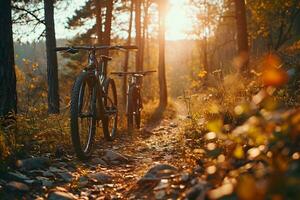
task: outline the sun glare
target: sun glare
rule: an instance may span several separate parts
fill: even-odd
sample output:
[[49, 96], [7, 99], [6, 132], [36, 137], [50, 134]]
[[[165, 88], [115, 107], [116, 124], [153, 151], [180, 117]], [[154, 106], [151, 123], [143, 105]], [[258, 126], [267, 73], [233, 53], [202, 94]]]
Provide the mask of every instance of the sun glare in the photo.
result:
[[187, 4], [188, 4], [187, 0], [170, 0], [170, 6], [168, 12], [166, 16], [166, 38], [169, 40], [176, 40], [185, 39], [186, 37], [186, 33], [192, 29], [192, 23], [187, 14], [188, 9]]

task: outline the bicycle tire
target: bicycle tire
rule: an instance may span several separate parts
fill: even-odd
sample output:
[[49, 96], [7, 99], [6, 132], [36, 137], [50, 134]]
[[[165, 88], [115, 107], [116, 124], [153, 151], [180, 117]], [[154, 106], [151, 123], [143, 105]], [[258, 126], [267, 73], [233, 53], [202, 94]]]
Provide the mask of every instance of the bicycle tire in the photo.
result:
[[135, 124], [137, 129], [140, 129], [141, 125], [141, 106], [140, 106], [142, 102], [139, 89], [136, 89], [136, 92], [134, 101], [136, 102], [135, 105], [136, 105], [135, 108], [135, 112], [134, 116], [135, 120]]
[[[70, 118], [71, 132], [71, 137], [74, 150], [78, 158], [82, 160], [85, 160], [89, 158], [92, 151], [92, 147], [94, 142], [94, 138], [96, 130], [96, 107], [98, 86], [97, 81], [93, 81], [88, 73], [89, 72], [82, 72], [76, 79], [73, 86], [71, 94], [70, 114], [71, 114]], [[81, 122], [82, 122], [81, 114], [84, 95], [84, 91], [86, 86], [92, 91], [89, 95], [91, 105], [91, 119], [88, 130], [88, 139], [84, 148], [82, 145], [82, 140], [81, 136], [83, 135], [83, 131], [78, 129], [80, 129], [79, 124], [79, 117]], [[81, 106], [78, 104], [81, 103]]]
[[131, 86], [130, 86], [128, 91], [127, 104], [127, 128], [129, 132], [132, 132], [133, 130], [134, 125], [133, 127], [134, 120], [133, 118], [134, 116], [134, 104], [133, 106], [134, 98], [134, 88]]
[[[117, 93], [115, 83], [113, 79], [108, 79], [105, 81], [104, 88], [103, 102], [104, 108], [103, 128], [103, 130], [105, 139], [109, 141], [112, 141], [116, 135], [117, 131], [118, 116], [117, 103]], [[113, 120], [112, 124], [110, 124], [111, 120]], [[110, 112], [114, 113], [115, 114], [110, 114]]]

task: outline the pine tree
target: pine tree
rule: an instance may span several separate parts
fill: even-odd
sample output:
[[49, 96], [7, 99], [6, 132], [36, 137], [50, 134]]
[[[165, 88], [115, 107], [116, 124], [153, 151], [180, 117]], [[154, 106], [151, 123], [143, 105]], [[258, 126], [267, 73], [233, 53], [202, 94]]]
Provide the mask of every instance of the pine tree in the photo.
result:
[[5, 117], [11, 112], [17, 113], [17, 102], [16, 81], [16, 77], [14, 63], [14, 54], [12, 26], [11, 5], [11, 0], [0, 0], [0, 23], [1, 27], [0, 32], [0, 87], [0, 117]]
[[48, 89], [48, 112], [51, 114], [58, 114], [59, 112], [59, 95], [58, 70], [57, 55], [55, 50], [56, 46], [55, 30], [54, 21], [54, 0], [44, 0], [45, 23], [46, 27], [46, 47], [47, 63], [47, 67]]
[[166, 77], [165, 62], [165, 24], [166, 12], [166, 8], [167, 0], [161, 0], [158, 2], [159, 16], [159, 64], [158, 68], [159, 84], [159, 92], [160, 96], [159, 107], [164, 110], [167, 105], [168, 98], [167, 87]]

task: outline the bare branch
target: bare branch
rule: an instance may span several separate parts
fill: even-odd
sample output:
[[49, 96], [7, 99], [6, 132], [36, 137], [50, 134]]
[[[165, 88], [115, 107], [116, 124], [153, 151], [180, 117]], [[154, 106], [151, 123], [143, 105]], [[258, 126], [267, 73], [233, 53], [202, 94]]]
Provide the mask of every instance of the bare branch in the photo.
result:
[[40, 23], [45, 25], [45, 24], [44, 20], [42, 20], [35, 14], [33, 13], [39, 10], [41, 9], [39, 9], [32, 11], [27, 10], [27, 9], [16, 6], [12, 6], [12, 8], [18, 10], [23, 11], [31, 16]]

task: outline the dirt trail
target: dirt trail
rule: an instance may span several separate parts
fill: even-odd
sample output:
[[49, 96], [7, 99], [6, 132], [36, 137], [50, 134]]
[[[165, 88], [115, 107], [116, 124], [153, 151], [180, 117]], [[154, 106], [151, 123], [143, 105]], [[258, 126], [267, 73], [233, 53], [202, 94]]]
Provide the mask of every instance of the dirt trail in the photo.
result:
[[25, 183], [25, 188], [18, 188], [18, 186], [7, 187], [8, 181], [0, 179], [0, 187], [4, 192], [0, 193], [3, 199], [13, 197], [18, 194], [27, 199], [90, 199], [164, 199], [165, 194], [157, 197], [146, 196], [137, 198], [139, 187], [138, 183], [143, 176], [150, 168], [159, 164], [168, 164], [180, 168], [184, 168], [183, 156], [181, 150], [183, 146], [182, 133], [180, 126], [182, 119], [185, 115], [185, 111], [180, 103], [176, 103], [177, 115], [174, 119], [164, 119], [154, 126], [147, 126], [141, 130], [129, 135], [126, 133], [119, 133], [118, 138], [112, 142], [108, 142], [100, 141], [96, 147], [97, 149], [90, 160], [85, 163], [80, 162], [72, 156], [65, 155], [58, 159], [52, 160], [50, 166], [41, 169], [19, 170], [12, 172], [26, 176], [24, 180], [16, 180]]

